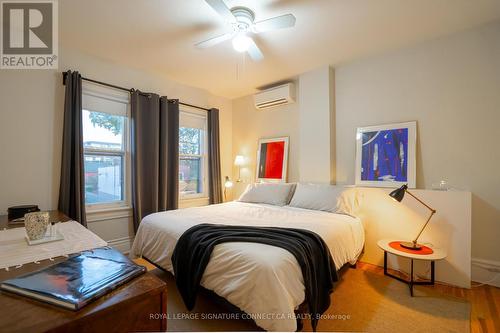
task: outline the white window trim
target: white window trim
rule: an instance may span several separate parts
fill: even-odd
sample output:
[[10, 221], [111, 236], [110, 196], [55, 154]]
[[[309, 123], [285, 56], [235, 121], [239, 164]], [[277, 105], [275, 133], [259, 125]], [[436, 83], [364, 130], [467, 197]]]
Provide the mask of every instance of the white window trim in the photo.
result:
[[[193, 116], [201, 117], [205, 120], [203, 130], [205, 134], [202, 138], [202, 154], [197, 155], [179, 154], [179, 159], [184, 156], [185, 157], [202, 157], [202, 168], [203, 172], [202, 177], [202, 184], [203, 192], [199, 193], [191, 194], [181, 194], [179, 191], [179, 200], [183, 202], [196, 201], [209, 198], [208, 191], [208, 128], [208, 116], [207, 111], [200, 110], [192, 108], [188, 109], [184, 107], [180, 109], [180, 113], [184, 113]], [[179, 128], [181, 125], [179, 122]]]
[[[123, 141], [124, 149], [119, 153], [123, 153], [124, 162], [122, 166], [124, 175], [123, 190], [124, 200], [107, 203], [100, 203], [86, 204], [86, 214], [97, 215], [96, 217], [98, 220], [100, 213], [111, 213], [115, 212], [119, 213], [125, 210], [130, 213], [132, 209], [131, 198], [131, 155], [130, 151], [131, 141], [130, 122], [131, 112], [130, 95], [125, 100], [124, 95], [119, 96], [115, 90], [111, 88], [105, 88], [92, 83], [84, 82], [82, 88], [82, 95], [89, 95], [127, 104], [127, 108], [123, 132]], [[86, 149], [84, 147], [84, 154], [95, 152], [105, 153], [109, 151], [94, 148]]]

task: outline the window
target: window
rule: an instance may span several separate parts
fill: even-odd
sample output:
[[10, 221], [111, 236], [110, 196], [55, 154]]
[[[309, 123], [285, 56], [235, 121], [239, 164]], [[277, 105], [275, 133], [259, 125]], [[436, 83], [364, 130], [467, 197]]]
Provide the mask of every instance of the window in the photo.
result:
[[181, 111], [180, 116], [179, 141], [179, 190], [181, 199], [185, 199], [207, 197], [207, 186], [206, 182], [207, 176], [207, 162], [206, 153], [207, 149], [206, 145], [207, 125], [207, 117], [206, 112]]
[[82, 115], [84, 159], [85, 199], [87, 206], [97, 209], [102, 208], [111, 208], [115, 206], [128, 206], [128, 197], [127, 193], [129, 157], [128, 150], [128, 111], [129, 99], [128, 94], [120, 94], [113, 90], [90, 86], [84, 87], [82, 99], [83, 109]]

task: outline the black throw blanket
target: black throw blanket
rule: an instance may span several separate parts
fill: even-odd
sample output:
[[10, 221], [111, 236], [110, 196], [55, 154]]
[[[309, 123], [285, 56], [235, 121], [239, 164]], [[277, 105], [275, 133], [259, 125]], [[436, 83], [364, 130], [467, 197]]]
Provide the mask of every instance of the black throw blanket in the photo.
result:
[[333, 283], [338, 280], [336, 269], [328, 248], [320, 236], [313, 232], [307, 230], [287, 228], [238, 226], [206, 224], [201, 224], [193, 227], [184, 232], [177, 243], [172, 256], [173, 267], [177, 286], [186, 306], [191, 311], [194, 307], [196, 298], [202, 276], [208, 263], [214, 247], [219, 244], [229, 242], [249, 242], [266, 244], [282, 248], [293, 254], [301, 267], [305, 286], [306, 301], [311, 318], [314, 331], [320, 315], [326, 311], [330, 304], [330, 294], [333, 288]]

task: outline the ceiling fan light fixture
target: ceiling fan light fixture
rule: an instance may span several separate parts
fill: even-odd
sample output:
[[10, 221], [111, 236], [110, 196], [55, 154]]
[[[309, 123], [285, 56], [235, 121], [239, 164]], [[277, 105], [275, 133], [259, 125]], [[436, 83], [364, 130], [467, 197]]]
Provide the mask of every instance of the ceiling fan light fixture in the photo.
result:
[[242, 6], [230, 7], [226, 5], [225, 0], [204, 0], [210, 7], [223, 18], [231, 30], [221, 35], [196, 43], [195, 46], [200, 49], [211, 47], [222, 43], [231, 39], [234, 50], [241, 53], [248, 52], [249, 57], [254, 61], [260, 61], [265, 57], [252, 37], [255, 34], [281, 29], [295, 27], [296, 19], [293, 14], [286, 14], [255, 22], [255, 14], [251, 9]]
[[250, 37], [249, 37], [245, 34], [239, 34], [233, 38], [232, 43], [234, 50], [241, 53], [246, 52], [249, 48], [252, 41]]

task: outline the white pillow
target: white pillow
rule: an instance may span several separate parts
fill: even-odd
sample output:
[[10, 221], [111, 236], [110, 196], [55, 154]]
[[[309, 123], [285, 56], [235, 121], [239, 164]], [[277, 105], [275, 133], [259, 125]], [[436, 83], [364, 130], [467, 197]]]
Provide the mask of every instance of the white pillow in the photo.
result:
[[340, 196], [337, 203], [337, 213], [349, 215], [355, 217], [359, 215], [362, 198], [362, 193], [357, 189], [352, 187], [350, 188], [345, 188], [345, 189]]
[[288, 204], [293, 193], [293, 189], [295, 188], [295, 184], [289, 183], [257, 183], [252, 185], [248, 185], [246, 190], [240, 197], [238, 201], [242, 202], [255, 203], [260, 203], [273, 205], [280, 206], [284, 206]]
[[339, 186], [319, 184], [303, 184], [299, 183], [297, 186], [289, 206], [306, 209], [333, 212], [333, 213], [337, 212], [337, 205], [338, 199], [345, 188], [343, 186]]

